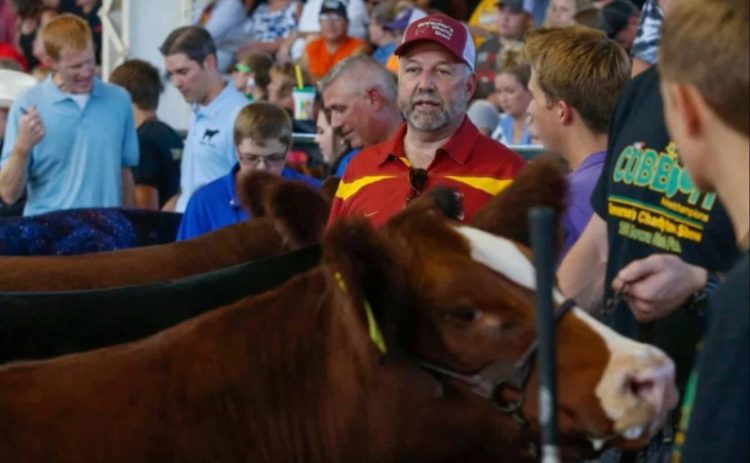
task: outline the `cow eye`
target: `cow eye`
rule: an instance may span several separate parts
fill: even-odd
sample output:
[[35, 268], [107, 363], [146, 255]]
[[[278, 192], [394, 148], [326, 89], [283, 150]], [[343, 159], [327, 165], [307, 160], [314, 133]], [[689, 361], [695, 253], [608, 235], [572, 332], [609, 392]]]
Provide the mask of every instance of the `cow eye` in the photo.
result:
[[470, 323], [476, 321], [481, 318], [482, 312], [475, 308], [458, 308], [443, 312], [443, 317], [448, 320], [464, 323]]

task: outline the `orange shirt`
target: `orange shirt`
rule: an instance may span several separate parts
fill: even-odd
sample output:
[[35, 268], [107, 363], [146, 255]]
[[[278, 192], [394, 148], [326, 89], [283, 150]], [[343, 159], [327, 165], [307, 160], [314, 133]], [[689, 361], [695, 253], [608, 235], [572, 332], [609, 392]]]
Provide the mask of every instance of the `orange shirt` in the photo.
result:
[[305, 51], [307, 55], [310, 75], [316, 80], [324, 77], [336, 63], [352, 55], [358, 50], [363, 48], [365, 44], [363, 40], [347, 36], [344, 42], [332, 53], [329, 52], [323, 39], [319, 38], [312, 41], [308, 44]]

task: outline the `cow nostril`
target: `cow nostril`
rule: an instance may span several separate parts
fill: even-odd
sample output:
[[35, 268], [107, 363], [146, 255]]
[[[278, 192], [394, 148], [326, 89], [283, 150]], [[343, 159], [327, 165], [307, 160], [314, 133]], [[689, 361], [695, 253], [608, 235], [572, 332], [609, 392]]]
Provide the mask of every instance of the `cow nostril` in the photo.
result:
[[655, 385], [654, 381], [650, 379], [643, 380], [632, 377], [627, 379], [626, 384], [627, 389], [636, 397], [640, 397], [648, 395], [650, 391], [652, 391]]

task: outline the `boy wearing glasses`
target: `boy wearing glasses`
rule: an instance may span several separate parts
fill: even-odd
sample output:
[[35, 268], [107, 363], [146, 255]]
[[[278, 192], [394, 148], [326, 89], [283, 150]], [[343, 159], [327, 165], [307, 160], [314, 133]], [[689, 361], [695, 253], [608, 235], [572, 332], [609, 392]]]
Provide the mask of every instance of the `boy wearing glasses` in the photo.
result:
[[292, 122], [286, 111], [272, 104], [259, 102], [241, 109], [234, 124], [233, 137], [238, 161], [228, 174], [213, 181], [198, 189], [189, 201], [179, 229], [177, 239], [184, 240], [249, 219], [248, 213], [242, 208], [236, 196], [236, 182], [239, 175], [257, 171], [267, 171], [288, 179], [302, 181], [314, 187], [320, 187], [320, 180], [303, 175], [285, 166], [287, 156], [292, 144]]

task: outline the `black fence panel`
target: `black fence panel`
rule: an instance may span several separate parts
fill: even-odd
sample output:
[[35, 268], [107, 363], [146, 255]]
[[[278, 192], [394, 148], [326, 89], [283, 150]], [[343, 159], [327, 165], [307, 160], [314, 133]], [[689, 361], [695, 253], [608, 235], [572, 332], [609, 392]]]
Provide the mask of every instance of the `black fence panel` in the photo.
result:
[[118, 344], [145, 337], [207, 311], [236, 301], [244, 297], [264, 292], [279, 286], [292, 277], [316, 266], [320, 259], [320, 246], [314, 246], [282, 256], [252, 262], [166, 283], [101, 290], [39, 293], [0, 292], [0, 363], [17, 360], [46, 358]]

